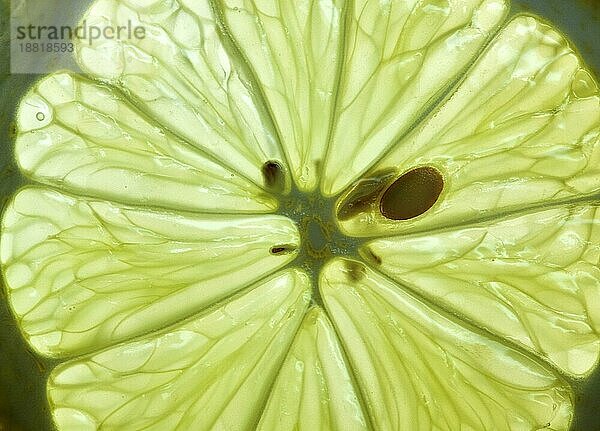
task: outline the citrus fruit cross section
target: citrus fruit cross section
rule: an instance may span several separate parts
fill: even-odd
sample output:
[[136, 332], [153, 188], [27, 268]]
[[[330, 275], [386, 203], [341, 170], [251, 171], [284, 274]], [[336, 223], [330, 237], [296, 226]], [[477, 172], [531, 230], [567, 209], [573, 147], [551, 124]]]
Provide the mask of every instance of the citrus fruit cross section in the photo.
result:
[[37, 354], [63, 361], [51, 371], [47, 384], [48, 401], [57, 430], [302, 430], [453, 431], [570, 429], [574, 412], [572, 380], [587, 377], [598, 364], [600, 347], [600, 99], [598, 85], [566, 38], [539, 18], [520, 14], [509, 19], [506, 0], [97, 0], [82, 19], [101, 28], [131, 25], [144, 27], [146, 37], [78, 42], [75, 56], [84, 73], [56, 72], [39, 80], [21, 101], [17, 115], [15, 159], [30, 183], [17, 192], [2, 215], [0, 254], [7, 299], [25, 339]]

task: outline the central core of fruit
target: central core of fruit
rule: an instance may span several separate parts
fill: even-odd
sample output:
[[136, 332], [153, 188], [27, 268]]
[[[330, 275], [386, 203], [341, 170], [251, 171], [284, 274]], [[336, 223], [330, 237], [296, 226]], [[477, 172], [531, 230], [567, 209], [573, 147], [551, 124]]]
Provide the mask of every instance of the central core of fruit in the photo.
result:
[[335, 218], [335, 200], [326, 198], [317, 192], [309, 193], [304, 193], [294, 190], [288, 195], [280, 198], [280, 207], [278, 212], [294, 221], [298, 227], [301, 237], [301, 247], [299, 259], [313, 263], [317, 263], [332, 256], [350, 253], [356, 244], [356, 240], [345, 235], [339, 230]]
[[[321, 303], [320, 295], [318, 291], [318, 277], [321, 268], [332, 256], [351, 256], [358, 257], [357, 251], [359, 240], [345, 235], [339, 230], [335, 220], [335, 199], [324, 198], [318, 191], [311, 193], [303, 193], [297, 190], [293, 190], [288, 195], [280, 197], [280, 204], [278, 213], [287, 217], [295, 222], [300, 234], [300, 249], [296, 250], [297, 256], [293, 264], [301, 267], [310, 274], [313, 282], [313, 302]], [[274, 250], [284, 252], [284, 250]]]
[[[435, 204], [443, 190], [444, 184], [443, 175], [436, 169], [427, 165], [411, 169], [400, 176], [393, 170], [374, 174], [358, 180], [342, 197], [326, 198], [317, 191], [310, 193], [303, 193], [294, 188], [289, 194], [280, 195], [279, 214], [287, 217], [297, 224], [300, 235], [300, 250], [297, 245], [285, 244], [274, 246], [270, 252], [274, 254], [298, 253], [294, 264], [302, 267], [312, 276], [314, 289], [313, 296], [315, 302], [321, 302], [318, 290], [318, 275], [322, 266], [332, 257], [338, 255], [358, 259], [358, 249], [363, 240], [359, 238], [344, 235], [339, 228], [338, 222], [346, 220], [363, 213], [379, 213], [380, 217], [399, 222], [417, 217], [425, 213]], [[268, 162], [263, 166], [262, 171], [267, 187], [277, 193], [281, 193], [285, 188], [285, 179], [282, 167], [278, 162]], [[358, 274], [356, 268], [349, 268], [350, 272]], [[374, 263], [379, 260], [377, 256], [371, 256]]]
[[304, 225], [301, 229], [305, 232], [306, 240], [306, 244], [308, 253], [314, 256], [318, 256], [322, 254], [331, 254], [330, 244], [331, 234], [327, 226], [318, 218], [311, 218], [309, 217], [304, 220]]

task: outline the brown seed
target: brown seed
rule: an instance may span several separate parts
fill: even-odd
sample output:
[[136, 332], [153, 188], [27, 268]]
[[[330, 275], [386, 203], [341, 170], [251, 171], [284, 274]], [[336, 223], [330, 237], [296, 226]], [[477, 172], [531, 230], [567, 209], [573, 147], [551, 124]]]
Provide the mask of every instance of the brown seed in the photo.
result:
[[279, 162], [275, 161], [266, 161], [263, 165], [261, 170], [266, 188], [276, 193], [280, 193], [284, 191], [285, 187], [285, 179], [284, 170], [282, 166]]
[[368, 247], [365, 251], [364, 257], [369, 261], [377, 265], [381, 265], [382, 264], [382, 260], [380, 256], [376, 254], [369, 248]]
[[296, 245], [290, 244], [281, 244], [283, 245], [279, 245], [271, 247], [270, 252], [273, 255], [281, 255], [290, 254], [296, 251], [297, 247]]
[[345, 265], [345, 271], [351, 281], [358, 282], [362, 280], [366, 275], [366, 269], [364, 265], [360, 262], [347, 260], [348, 261], [344, 261]]
[[425, 166], [416, 168], [404, 174], [391, 184], [384, 193], [380, 201], [380, 211], [383, 216], [392, 220], [407, 220], [418, 216], [429, 210], [437, 201], [444, 187], [444, 180], [442, 175], [436, 168]]
[[350, 219], [364, 212], [368, 212], [372, 206], [376, 205], [379, 196], [384, 189], [391, 181], [395, 175], [395, 171], [390, 170], [376, 173], [369, 177], [359, 180], [338, 206], [337, 211], [337, 216], [338, 220], [343, 221]]

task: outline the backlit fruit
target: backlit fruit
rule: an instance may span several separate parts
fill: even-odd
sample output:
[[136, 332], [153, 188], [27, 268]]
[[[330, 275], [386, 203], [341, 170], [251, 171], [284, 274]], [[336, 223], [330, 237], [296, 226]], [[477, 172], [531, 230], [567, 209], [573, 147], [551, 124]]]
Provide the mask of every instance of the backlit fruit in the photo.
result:
[[88, 25], [119, 27], [128, 23], [145, 28], [145, 38], [81, 41], [76, 56], [86, 76], [61, 71], [41, 79], [22, 100], [17, 117], [16, 156], [20, 168], [33, 182], [15, 195], [3, 214], [0, 255], [8, 300], [24, 336], [37, 354], [65, 360], [51, 372], [46, 391], [58, 430], [386, 430], [569, 430], [574, 410], [573, 379], [585, 377], [597, 366], [600, 348], [600, 99], [598, 86], [564, 37], [538, 18], [522, 15], [505, 22], [509, 5], [503, 0], [98, 0], [85, 16]]

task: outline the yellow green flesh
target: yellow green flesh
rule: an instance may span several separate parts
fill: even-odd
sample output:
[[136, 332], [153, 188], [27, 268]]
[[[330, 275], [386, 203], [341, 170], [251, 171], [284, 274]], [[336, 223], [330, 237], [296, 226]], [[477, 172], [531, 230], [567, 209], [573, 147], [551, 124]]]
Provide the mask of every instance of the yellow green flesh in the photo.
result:
[[302, 0], [286, 2], [275, 0], [98, 0], [86, 14], [87, 25], [143, 25], [146, 39], [104, 40], [78, 46], [77, 58], [88, 77], [62, 71], [44, 78], [22, 99], [17, 118], [16, 159], [22, 171], [36, 183], [18, 191], [2, 217], [0, 255], [9, 303], [25, 338], [37, 353], [65, 361], [52, 371], [48, 383], [48, 399], [58, 430], [361, 430], [394, 431], [569, 430], [575, 406], [570, 380], [587, 376], [597, 365], [600, 354], [600, 107], [599, 87], [563, 36], [535, 17], [521, 16], [504, 23], [509, 4], [501, 0]]

